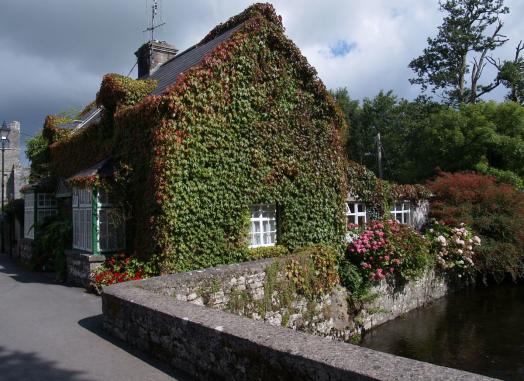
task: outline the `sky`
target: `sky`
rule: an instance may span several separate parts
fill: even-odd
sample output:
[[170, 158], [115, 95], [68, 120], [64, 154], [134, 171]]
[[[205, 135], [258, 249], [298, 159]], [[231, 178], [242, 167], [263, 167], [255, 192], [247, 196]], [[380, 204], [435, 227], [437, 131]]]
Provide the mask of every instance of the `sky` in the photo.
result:
[[[127, 75], [137, 61], [134, 53], [139, 46], [148, 40], [149, 34], [142, 32], [148, 25], [152, 0], [0, 0], [0, 120], [20, 120], [25, 140], [34, 135], [42, 126], [46, 115], [72, 109], [80, 109], [94, 99], [103, 75], [112, 72]], [[294, 41], [317, 71], [328, 88], [347, 87], [353, 100], [374, 96], [381, 90], [392, 90], [400, 97], [412, 99], [419, 94], [418, 88], [411, 86], [408, 80], [414, 75], [407, 66], [412, 59], [420, 55], [426, 44], [427, 37], [435, 35], [442, 19], [437, 0], [276, 0], [271, 3], [282, 17], [287, 36]], [[173, 44], [181, 51], [199, 41], [215, 26], [248, 7], [254, 1], [236, 0], [159, 0], [161, 21], [167, 23], [157, 30], [156, 38]], [[505, 0], [511, 12], [504, 16], [503, 33], [511, 40], [495, 53], [503, 59], [510, 59], [519, 40], [524, 39], [524, 0]], [[491, 99], [501, 100], [505, 94], [502, 89], [489, 95]], [[486, 71], [486, 81], [492, 73]], [[136, 68], [130, 75], [136, 77]]]

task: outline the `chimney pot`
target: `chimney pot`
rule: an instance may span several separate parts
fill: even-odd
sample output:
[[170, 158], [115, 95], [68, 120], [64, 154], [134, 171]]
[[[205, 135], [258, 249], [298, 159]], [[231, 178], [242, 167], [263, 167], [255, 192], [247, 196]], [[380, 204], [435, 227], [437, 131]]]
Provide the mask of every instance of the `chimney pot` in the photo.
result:
[[152, 74], [163, 64], [168, 61], [176, 55], [178, 51], [175, 47], [163, 41], [153, 40], [155, 41], [150, 41], [141, 46], [135, 53], [138, 60], [138, 78], [148, 77]]

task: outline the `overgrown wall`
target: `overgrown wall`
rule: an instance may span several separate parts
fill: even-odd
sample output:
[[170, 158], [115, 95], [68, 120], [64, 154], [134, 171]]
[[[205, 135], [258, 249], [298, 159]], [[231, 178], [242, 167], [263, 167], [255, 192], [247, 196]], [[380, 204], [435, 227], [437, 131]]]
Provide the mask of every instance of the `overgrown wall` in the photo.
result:
[[162, 97], [159, 108], [165, 119], [153, 133], [155, 156], [153, 160], [153, 190], [159, 212], [152, 217], [153, 238], [166, 269], [182, 271], [244, 260], [248, 242], [250, 205], [260, 203], [276, 204], [278, 216], [278, 243], [292, 249], [314, 243], [338, 244], [344, 232], [343, 202], [346, 194], [345, 173], [340, 137], [345, 125], [331, 97], [298, 49], [284, 34], [282, 25], [271, 6], [264, 5], [251, 8], [243, 14], [244, 24], [199, 65], [179, 78], [176, 85]]
[[250, 294], [262, 297], [266, 274], [262, 276], [264, 268], [271, 265], [271, 259], [244, 264], [234, 265], [119, 284], [104, 288], [103, 298], [104, 328], [117, 337], [142, 350], [147, 351], [198, 379], [273, 380], [449, 380], [453, 379], [470, 380], [487, 380], [487, 378], [469, 373], [419, 362], [355, 346], [335, 340], [330, 340], [283, 327], [276, 320], [268, 319], [268, 324], [222, 311], [233, 289], [248, 290]]
[[289, 292], [282, 280], [289, 275], [285, 266], [285, 258], [249, 262], [184, 273], [173, 274], [146, 280], [141, 283], [144, 288], [157, 294], [168, 296], [175, 300], [187, 302], [229, 312], [257, 320], [261, 320], [271, 325], [283, 326], [289, 328], [344, 341], [351, 341], [353, 336], [357, 337], [363, 332], [429, 303], [457, 289], [466, 286], [465, 282], [452, 281], [444, 275], [428, 269], [420, 278], [404, 283], [396, 282], [390, 279], [381, 281], [369, 291], [370, 299], [357, 307], [348, 305], [349, 296], [345, 288], [337, 286], [330, 293], [317, 298], [308, 298], [296, 292]]
[[[339, 245], [344, 234], [343, 202], [347, 193], [342, 139], [346, 129], [344, 118], [312, 68], [296, 46], [285, 36], [282, 22], [270, 4], [256, 4], [215, 29], [206, 37], [205, 42], [235, 27], [239, 27], [199, 63], [176, 78], [176, 82], [160, 96], [146, 96], [154, 87], [154, 83], [112, 75], [105, 76], [97, 97], [97, 106], [103, 106], [101, 120], [69, 135], [57, 128], [57, 119], [49, 118], [44, 131], [50, 146], [52, 166], [58, 176], [68, 177], [112, 154], [115, 162], [115, 181], [111, 182], [128, 217], [126, 234], [130, 253], [143, 259], [154, 258], [162, 273], [210, 267], [247, 259], [250, 206], [258, 203], [275, 204], [278, 215], [278, 241], [290, 249], [316, 243]], [[76, 180], [97, 183], [99, 178]]]

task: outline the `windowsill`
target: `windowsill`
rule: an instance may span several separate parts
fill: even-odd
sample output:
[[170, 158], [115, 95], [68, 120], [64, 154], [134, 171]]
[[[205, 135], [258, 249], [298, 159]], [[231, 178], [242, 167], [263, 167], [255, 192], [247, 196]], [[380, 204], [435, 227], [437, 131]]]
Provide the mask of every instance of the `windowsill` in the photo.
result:
[[249, 249], [252, 249], [264, 247], [272, 247], [276, 246], [276, 242], [275, 244], [269, 244], [261, 245], [257, 245], [249, 246]]

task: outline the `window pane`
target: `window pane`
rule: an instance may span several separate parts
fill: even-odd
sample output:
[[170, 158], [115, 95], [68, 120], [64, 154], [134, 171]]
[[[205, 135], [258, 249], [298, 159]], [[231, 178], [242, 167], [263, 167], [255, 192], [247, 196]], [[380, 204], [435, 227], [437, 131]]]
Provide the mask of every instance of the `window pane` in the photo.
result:
[[262, 204], [251, 206], [251, 226], [249, 235], [251, 247], [264, 246], [268, 246], [273, 245], [275, 241], [276, 223], [276, 208], [274, 205]]

